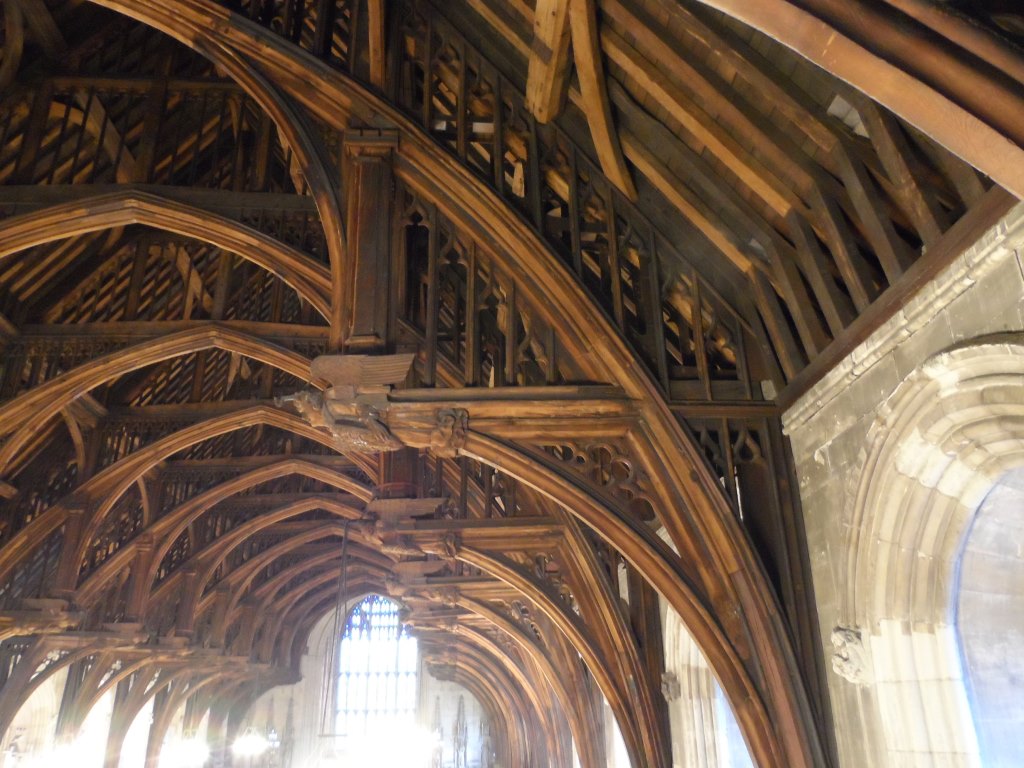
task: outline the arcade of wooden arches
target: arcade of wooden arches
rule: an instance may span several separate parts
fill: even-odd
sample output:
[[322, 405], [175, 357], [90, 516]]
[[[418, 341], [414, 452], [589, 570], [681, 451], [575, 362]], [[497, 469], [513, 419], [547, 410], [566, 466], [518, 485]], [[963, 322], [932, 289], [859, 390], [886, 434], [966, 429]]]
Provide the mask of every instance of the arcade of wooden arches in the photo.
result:
[[[155, 767], [169, 729], [204, 730], [215, 761], [229, 760], [254, 700], [297, 679], [311, 631], [344, 602], [372, 593], [396, 600], [429, 668], [470, 692], [491, 722], [500, 766], [604, 768], [612, 720], [633, 768], [672, 766], [676, 685], [720, 686], [756, 766], [828, 766], [836, 761], [825, 676], [793, 467], [778, 415], [1010, 208], [1024, 189], [1024, 70], [1018, 13], [991, 2], [973, 18], [924, 0], [645, 3], [631, 0], [234, 0], [5, 0], [0, 78], [0, 731], [5, 737], [38, 691], [53, 698], [53, 742], [71, 745], [101, 701], [109, 711], [103, 765], [115, 768], [130, 736]], [[668, 660], [687, 657], [709, 672], [667, 680]], [[141, 711], [152, 713], [147, 733], [132, 735]]]

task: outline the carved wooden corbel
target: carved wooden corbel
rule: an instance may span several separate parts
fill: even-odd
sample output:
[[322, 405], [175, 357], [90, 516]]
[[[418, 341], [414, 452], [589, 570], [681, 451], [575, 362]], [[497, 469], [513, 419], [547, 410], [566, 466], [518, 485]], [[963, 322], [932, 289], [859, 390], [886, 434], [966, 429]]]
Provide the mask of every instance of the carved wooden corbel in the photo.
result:
[[468, 431], [468, 411], [462, 408], [440, 409], [436, 416], [436, 425], [430, 436], [430, 450], [436, 456], [442, 458], [456, 458], [465, 445]]

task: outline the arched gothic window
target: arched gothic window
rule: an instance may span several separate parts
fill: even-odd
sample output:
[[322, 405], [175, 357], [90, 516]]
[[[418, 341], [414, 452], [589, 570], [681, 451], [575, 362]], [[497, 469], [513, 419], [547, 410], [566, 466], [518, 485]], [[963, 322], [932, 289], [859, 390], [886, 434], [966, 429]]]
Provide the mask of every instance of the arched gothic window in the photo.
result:
[[359, 603], [350, 613], [339, 644], [336, 721], [336, 731], [350, 743], [379, 734], [396, 733], [395, 729], [414, 724], [418, 697], [418, 654], [417, 641], [400, 622], [398, 603], [372, 594]]
[[957, 593], [957, 630], [967, 687], [983, 765], [987, 768], [1013, 768], [1024, 765], [1024, 747], [1020, 735], [1024, 722], [1024, 703], [1020, 694], [1024, 686], [1024, 659], [1019, 652], [1024, 640], [1024, 521], [1020, 512], [1024, 509], [1024, 468], [1018, 467], [1003, 475], [982, 503], [974, 517], [960, 557]]

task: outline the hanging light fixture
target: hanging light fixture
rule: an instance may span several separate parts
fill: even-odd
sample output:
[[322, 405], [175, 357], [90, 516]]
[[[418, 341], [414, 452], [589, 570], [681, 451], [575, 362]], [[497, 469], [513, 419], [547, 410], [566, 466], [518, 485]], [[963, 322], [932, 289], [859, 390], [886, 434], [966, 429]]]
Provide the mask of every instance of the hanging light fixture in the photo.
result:
[[[235, 740], [231, 746], [232, 753], [235, 757], [253, 759], [259, 758], [272, 747], [270, 740], [253, 725], [249, 725]], [[259, 668], [257, 667], [255, 676], [253, 680], [253, 697], [250, 707], [254, 706], [259, 698]]]
[[160, 764], [169, 768], [201, 768], [206, 763], [210, 756], [210, 750], [205, 740], [194, 735], [180, 738], [166, 744], [162, 749]]
[[232, 745], [232, 752], [236, 757], [245, 758], [257, 758], [263, 755], [267, 750], [271, 748], [271, 742], [255, 728], [250, 726], [239, 736], [236, 739]]

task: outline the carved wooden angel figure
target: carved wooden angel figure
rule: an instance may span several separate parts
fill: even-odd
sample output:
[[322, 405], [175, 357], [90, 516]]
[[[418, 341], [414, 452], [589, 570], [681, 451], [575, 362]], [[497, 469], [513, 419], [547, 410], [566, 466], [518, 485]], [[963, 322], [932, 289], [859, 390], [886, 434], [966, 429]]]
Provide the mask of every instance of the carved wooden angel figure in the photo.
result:
[[382, 417], [391, 403], [387, 397], [392, 385], [404, 381], [413, 358], [412, 354], [381, 356], [347, 355], [327, 355], [316, 358], [311, 365], [312, 378], [327, 380], [332, 385], [322, 394], [314, 390], [306, 390], [274, 400], [278, 406], [290, 403], [311, 426], [329, 431], [342, 449], [363, 452], [393, 451], [402, 447], [402, 443], [390, 432]]

